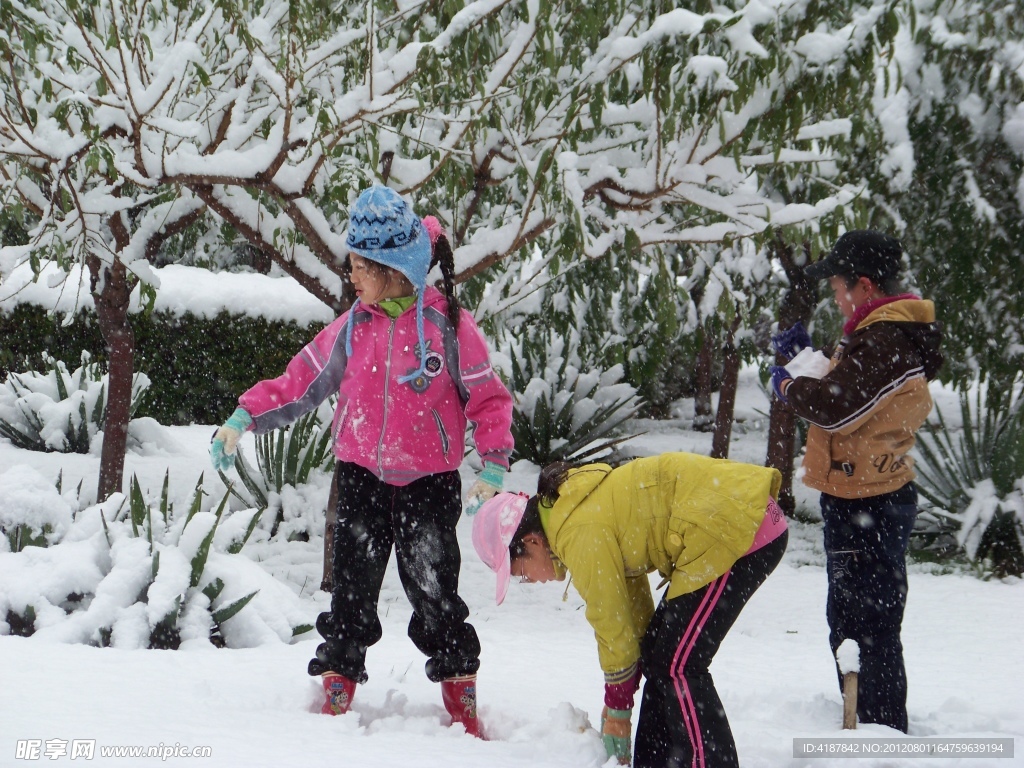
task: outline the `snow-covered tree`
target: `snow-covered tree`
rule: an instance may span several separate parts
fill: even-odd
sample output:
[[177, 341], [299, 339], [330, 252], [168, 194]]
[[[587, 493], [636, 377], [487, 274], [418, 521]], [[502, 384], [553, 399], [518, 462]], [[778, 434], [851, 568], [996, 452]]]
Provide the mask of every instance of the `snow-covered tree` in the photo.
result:
[[[761, 182], [765, 170], [787, 164], [826, 169], [851, 129], [829, 109], [812, 112], [821, 83], [836, 83], [886, 38], [891, 26], [891, 2], [697, 2], [692, 10], [636, 0], [603, 0], [586, 4], [532, 0], [427, 0], [407, 4], [262, 0], [215, 3], [128, 0], [116, 3], [15, 0], [2, 5], [0, 163], [8, 217], [25, 236], [2, 250], [0, 276], [22, 261], [87, 262], [98, 310], [112, 308], [105, 336], [111, 351], [113, 410], [122, 400], [131, 371], [123, 309], [135, 281], [151, 282], [147, 266], [158, 250], [186, 230], [227, 228], [329, 304], [342, 309], [342, 237], [348, 205], [361, 188], [380, 178], [413, 197], [418, 211], [437, 214], [452, 230], [460, 279], [467, 279], [534, 247], [563, 264], [622, 248], [634, 251], [757, 236], [772, 226], [797, 226], [835, 210], [857, 192], [838, 184], [812, 203], [789, 204]], [[121, 487], [115, 461], [124, 430], [110, 430], [111, 449], [99, 496]], [[523, 286], [507, 280], [494, 299], [508, 302]]]
[[[908, 287], [936, 300], [937, 312], [945, 328], [946, 373], [961, 384], [986, 375], [1006, 382], [1021, 368], [1024, 304], [1017, 286], [1024, 239], [1024, 105], [1024, 48], [1021, 44], [1022, 7], [1019, 2], [997, 4], [970, 0], [898, 0], [887, 17], [892, 44], [876, 52], [866, 73], [856, 80], [844, 75], [834, 81], [846, 88], [851, 125], [850, 142], [836, 151], [835, 180], [864, 190], [844, 216], [824, 217], [814, 230], [787, 228], [772, 246], [784, 285], [778, 317], [781, 328], [810, 320], [817, 298], [814, 286], [800, 279], [803, 264], [835, 240], [839, 227], [872, 227], [899, 235], [910, 257]], [[790, 472], [794, 429], [791, 416], [773, 402], [768, 463]], [[816, 198], [822, 190], [798, 168], [780, 166], [773, 171], [772, 182], [780, 197], [791, 202]]]
[[922, 292], [937, 300], [937, 310], [944, 324], [948, 374], [961, 384], [991, 376], [1002, 386], [1024, 366], [1024, 294], [1018, 289], [1024, 248], [1024, 6], [1019, 1], [994, 3], [978, 0], [905, 0], [900, 7], [901, 24], [893, 61], [880, 75], [875, 108], [888, 145], [872, 181], [877, 206], [893, 219], [915, 264], [915, 275]]

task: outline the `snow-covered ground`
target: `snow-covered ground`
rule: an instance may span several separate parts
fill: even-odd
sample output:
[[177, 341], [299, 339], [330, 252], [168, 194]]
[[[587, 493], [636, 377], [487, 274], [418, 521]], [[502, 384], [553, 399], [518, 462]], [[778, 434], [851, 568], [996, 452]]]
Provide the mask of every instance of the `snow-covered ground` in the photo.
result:
[[[212, 757], [162, 759], [167, 765], [266, 766], [414, 766], [421, 768], [461, 766], [603, 766], [605, 754], [596, 730], [603, 698], [595, 645], [576, 592], [562, 584], [513, 585], [503, 606], [494, 606], [494, 578], [471, 549], [469, 520], [459, 524], [463, 553], [462, 590], [484, 648], [478, 682], [481, 719], [489, 740], [480, 742], [447, 725], [439, 689], [422, 674], [424, 660], [405, 635], [410, 611], [392, 562], [379, 603], [385, 637], [368, 654], [369, 682], [358, 689], [351, 714], [336, 719], [319, 715], [320, 688], [304, 671], [318, 640], [308, 633], [295, 643], [272, 642], [255, 648], [224, 650], [192, 644], [179, 651], [123, 650], [0, 635], [0, 766], [45, 764], [148, 765], [157, 758], [100, 757], [100, 748], [118, 746], [211, 747]], [[712, 670], [733, 727], [743, 768], [840, 765], [861, 768], [1024, 765], [1024, 754], [1004, 759], [897, 757], [795, 759], [794, 737], [841, 737], [841, 702], [827, 640], [824, 561], [818, 526], [794, 523], [787, 557], [750, 602], [716, 657]], [[911, 736], [1024, 738], [1024, 584], [980, 580], [964, 573], [940, 574], [930, 565], [911, 565], [909, 602], [903, 632], [910, 688], [909, 707]], [[156, 493], [168, 468], [184, 500], [201, 471], [208, 473], [209, 425], [167, 429], [164, 441], [128, 458], [126, 474]], [[320, 591], [322, 542], [250, 543], [242, 550], [299, 596], [308, 623], [328, 605], [328, 596]], [[752, 371], [744, 371], [731, 458], [763, 463], [767, 403]], [[62, 471], [64, 488], [95, 486], [98, 457], [22, 452], [0, 439], [0, 468], [28, 465], [48, 479]], [[711, 436], [690, 432], [685, 417], [673, 422], [646, 422], [632, 448], [643, 455], [672, 450], [708, 451]], [[93, 760], [58, 753], [74, 740], [95, 740]], [[518, 465], [507, 485], [532, 491], [536, 470]], [[861, 726], [857, 737], [891, 737], [899, 735], [880, 726]], [[39, 740], [39, 755], [18, 757], [18, 742]], [[815, 495], [799, 491], [800, 504], [813, 513]], [[950, 414], [955, 397], [935, 389]], [[223, 489], [207, 480], [214, 504]], [[49, 760], [47, 742], [58, 750]]]

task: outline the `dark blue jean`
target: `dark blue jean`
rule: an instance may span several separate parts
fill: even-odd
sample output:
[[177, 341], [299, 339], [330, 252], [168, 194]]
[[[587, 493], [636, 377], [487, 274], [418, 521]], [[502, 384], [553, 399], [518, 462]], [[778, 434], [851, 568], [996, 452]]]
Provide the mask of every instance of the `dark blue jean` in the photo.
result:
[[908, 724], [906, 710], [907, 684], [900, 633], [908, 589], [905, 556], [917, 510], [917, 493], [912, 483], [896, 491], [872, 497], [845, 499], [823, 494], [821, 498], [828, 577], [827, 617], [833, 654], [845, 639], [854, 639], [860, 647], [860, 671], [858, 677], [858, 717], [861, 723], [880, 723], [906, 733]]

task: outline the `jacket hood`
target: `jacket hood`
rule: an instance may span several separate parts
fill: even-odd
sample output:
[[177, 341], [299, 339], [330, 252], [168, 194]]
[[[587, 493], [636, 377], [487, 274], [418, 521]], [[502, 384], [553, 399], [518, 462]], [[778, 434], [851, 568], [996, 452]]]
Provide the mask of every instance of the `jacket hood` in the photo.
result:
[[559, 490], [559, 497], [552, 507], [547, 519], [545, 527], [545, 534], [550, 542], [556, 540], [558, 531], [569, 516], [600, 484], [613, 469], [610, 465], [597, 463], [569, 470], [567, 479], [561, 486]]
[[428, 307], [442, 305], [446, 306], [447, 303], [446, 298], [442, 292], [432, 285], [426, 287], [423, 296], [423, 302], [425, 307]]
[[868, 314], [857, 327], [857, 331], [878, 322], [897, 323], [898, 327], [917, 349], [925, 369], [926, 379], [931, 380], [935, 378], [943, 363], [943, 357], [940, 351], [942, 334], [940, 325], [936, 320], [934, 302], [927, 300], [914, 298], [894, 301], [884, 304]]
[[915, 298], [907, 298], [885, 303], [870, 312], [858, 325], [858, 329], [865, 327], [876, 322], [902, 322], [932, 323], [936, 320], [933, 301]]

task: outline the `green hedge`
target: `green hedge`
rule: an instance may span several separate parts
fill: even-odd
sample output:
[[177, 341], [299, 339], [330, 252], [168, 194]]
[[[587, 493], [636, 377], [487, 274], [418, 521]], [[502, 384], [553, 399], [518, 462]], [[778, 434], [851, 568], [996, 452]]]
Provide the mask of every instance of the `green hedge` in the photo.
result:
[[[136, 369], [147, 374], [153, 382], [136, 416], [149, 416], [166, 425], [219, 424], [235, 409], [238, 396], [257, 381], [279, 375], [293, 356], [325, 326], [317, 322], [304, 327], [293, 321], [275, 321], [222, 312], [210, 320], [188, 313], [180, 316], [165, 312], [130, 315], [136, 343]], [[0, 380], [5, 379], [9, 371], [44, 370], [43, 353], [47, 353], [76, 367], [83, 350], [89, 351], [101, 363], [107, 362], [103, 340], [93, 313], [81, 311], [71, 325], [61, 327], [61, 318], [48, 315], [44, 308], [22, 303], [8, 312], [0, 312]]]

